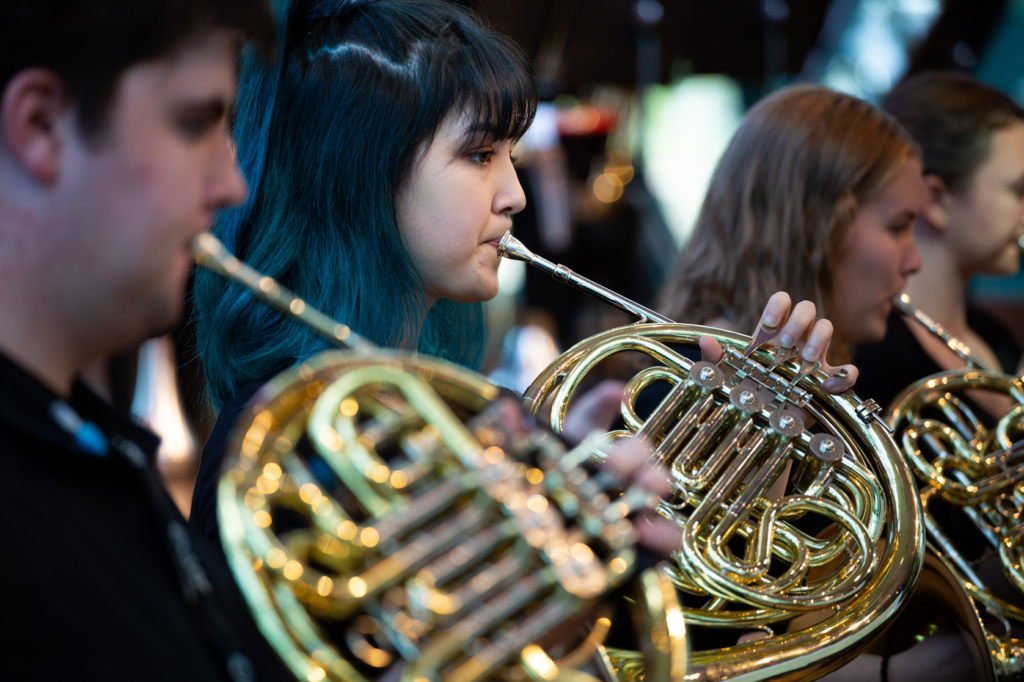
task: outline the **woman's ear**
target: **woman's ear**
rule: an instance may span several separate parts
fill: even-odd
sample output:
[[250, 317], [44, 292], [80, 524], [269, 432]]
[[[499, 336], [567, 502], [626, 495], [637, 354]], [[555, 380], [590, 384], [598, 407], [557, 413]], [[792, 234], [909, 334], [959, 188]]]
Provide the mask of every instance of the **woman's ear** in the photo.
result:
[[924, 190], [924, 204], [921, 215], [922, 221], [933, 230], [939, 233], [944, 233], [949, 223], [949, 213], [952, 196], [945, 182], [938, 176], [934, 174], [927, 174], [923, 176]]
[[66, 96], [62, 80], [53, 72], [40, 68], [22, 70], [9, 82], [0, 101], [0, 142], [26, 174], [38, 183], [49, 185], [56, 181], [60, 171], [61, 127], [57, 124], [66, 110]]

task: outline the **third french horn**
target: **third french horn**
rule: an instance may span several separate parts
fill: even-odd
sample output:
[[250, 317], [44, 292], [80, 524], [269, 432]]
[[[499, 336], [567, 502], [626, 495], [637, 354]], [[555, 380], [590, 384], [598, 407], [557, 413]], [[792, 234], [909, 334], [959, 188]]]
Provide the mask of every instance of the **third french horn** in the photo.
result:
[[[904, 606], [922, 567], [924, 545], [920, 507], [914, 481], [872, 402], [825, 392], [815, 366], [798, 365], [790, 352], [771, 353], [761, 347], [781, 330], [762, 328], [754, 338], [695, 325], [678, 324], [534, 254], [508, 233], [499, 245], [499, 256], [526, 262], [636, 316], [641, 323], [605, 332], [582, 341], [558, 357], [525, 392], [525, 404], [558, 431], [563, 427], [567, 406], [590, 371], [601, 361], [616, 353], [639, 352], [652, 360], [628, 382], [621, 410], [625, 428], [616, 435], [637, 434], [655, 446], [654, 459], [672, 470], [672, 490], [657, 511], [678, 525], [682, 541], [670, 574], [681, 595], [688, 636], [711, 630], [728, 645], [691, 651], [688, 680], [814, 679], [845, 664], [887, 627]], [[718, 365], [689, 359], [680, 350], [694, 347], [705, 333], [721, 343], [726, 353]], [[637, 397], [657, 383], [668, 393], [645, 419], [637, 414]], [[631, 655], [608, 652], [622, 669], [633, 664]], [[770, 495], [773, 483], [788, 476], [790, 490]]]
[[[927, 377], [906, 388], [886, 411], [904, 453], [919, 481], [927, 536], [941, 563], [935, 569], [950, 575], [950, 579], [970, 600], [961, 620], [982, 656], [987, 659], [986, 678], [994, 681], [1024, 678], [1024, 642], [1014, 636], [1014, 629], [1024, 625], [1024, 573], [1021, 564], [1024, 547], [1024, 520], [1021, 516], [1024, 488], [1024, 381], [985, 364], [970, 348], [917, 308], [905, 294], [894, 300], [895, 307], [940, 339], [968, 364], [964, 367]], [[978, 392], [991, 392], [1009, 397], [1012, 408], [991, 421], [970, 398]]]

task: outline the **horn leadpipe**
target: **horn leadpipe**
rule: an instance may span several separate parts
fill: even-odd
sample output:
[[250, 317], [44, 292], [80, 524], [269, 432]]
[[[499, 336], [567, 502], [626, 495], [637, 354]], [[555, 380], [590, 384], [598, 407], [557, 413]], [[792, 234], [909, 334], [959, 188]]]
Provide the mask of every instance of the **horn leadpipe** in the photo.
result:
[[944, 327], [914, 305], [909, 296], [905, 293], [893, 298], [893, 304], [899, 311], [911, 318], [945, 343], [945, 345], [970, 366], [974, 366], [987, 372], [996, 373], [1002, 373], [1002, 370], [991, 366], [975, 355], [967, 345], [944, 329]]
[[642, 323], [653, 322], [667, 324], [676, 324], [672, 320], [629, 299], [587, 278], [577, 274], [563, 265], [556, 264], [531, 252], [508, 231], [498, 244], [498, 255], [503, 258], [525, 262], [549, 274], [556, 280], [570, 285], [590, 295], [614, 306], [637, 318]]
[[195, 238], [192, 245], [193, 255], [197, 264], [239, 284], [289, 317], [302, 323], [339, 348], [363, 352], [375, 347], [372, 343], [355, 333], [346, 325], [340, 323], [308, 304], [288, 289], [282, 286], [272, 278], [261, 274], [241, 261], [230, 253], [220, 240], [209, 233], [202, 233]]

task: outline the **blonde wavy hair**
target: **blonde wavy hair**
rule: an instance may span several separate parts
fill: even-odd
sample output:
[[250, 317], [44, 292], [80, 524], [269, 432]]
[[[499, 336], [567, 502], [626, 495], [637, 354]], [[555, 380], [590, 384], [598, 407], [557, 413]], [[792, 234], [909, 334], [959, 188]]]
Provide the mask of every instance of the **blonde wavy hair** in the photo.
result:
[[[834, 268], [848, 241], [859, 206], [883, 186], [908, 158], [921, 158], [917, 146], [904, 129], [889, 115], [863, 100], [822, 87], [796, 86], [783, 89], [760, 102], [748, 113], [715, 169], [698, 221], [661, 296], [660, 307], [672, 319], [700, 323], [724, 317], [744, 332], [752, 332], [768, 299], [774, 291], [787, 291], [795, 301], [814, 301], [820, 316], [829, 316], [835, 296]], [[830, 361], [845, 361], [850, 350], [841, 338], [834, 338], [829, 354]]]

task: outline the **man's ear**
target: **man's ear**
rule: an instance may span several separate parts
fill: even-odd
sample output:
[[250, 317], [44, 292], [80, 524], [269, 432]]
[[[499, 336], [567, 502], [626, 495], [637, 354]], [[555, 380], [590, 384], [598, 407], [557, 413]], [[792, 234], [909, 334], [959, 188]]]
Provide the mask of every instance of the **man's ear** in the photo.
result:
[[952, 196], [946, 184], [939, 176], [932, 174], [925, 174], [923, 179], [925, 194], [925, 199], [921, 217], [929, 227], [939, 233], [944, 233], [949, 223], [949, 213]]
[[17, 73], [7, 84], [0, 102], [0, 142], [18, 165], [34, 180], [43, 184], [51, 184], [57, 180], [60, 169], [61, 133], [60, 118], [67, 112], [68, 100], [62, 80], [51, 71], [40, 68], [30, 68]]

